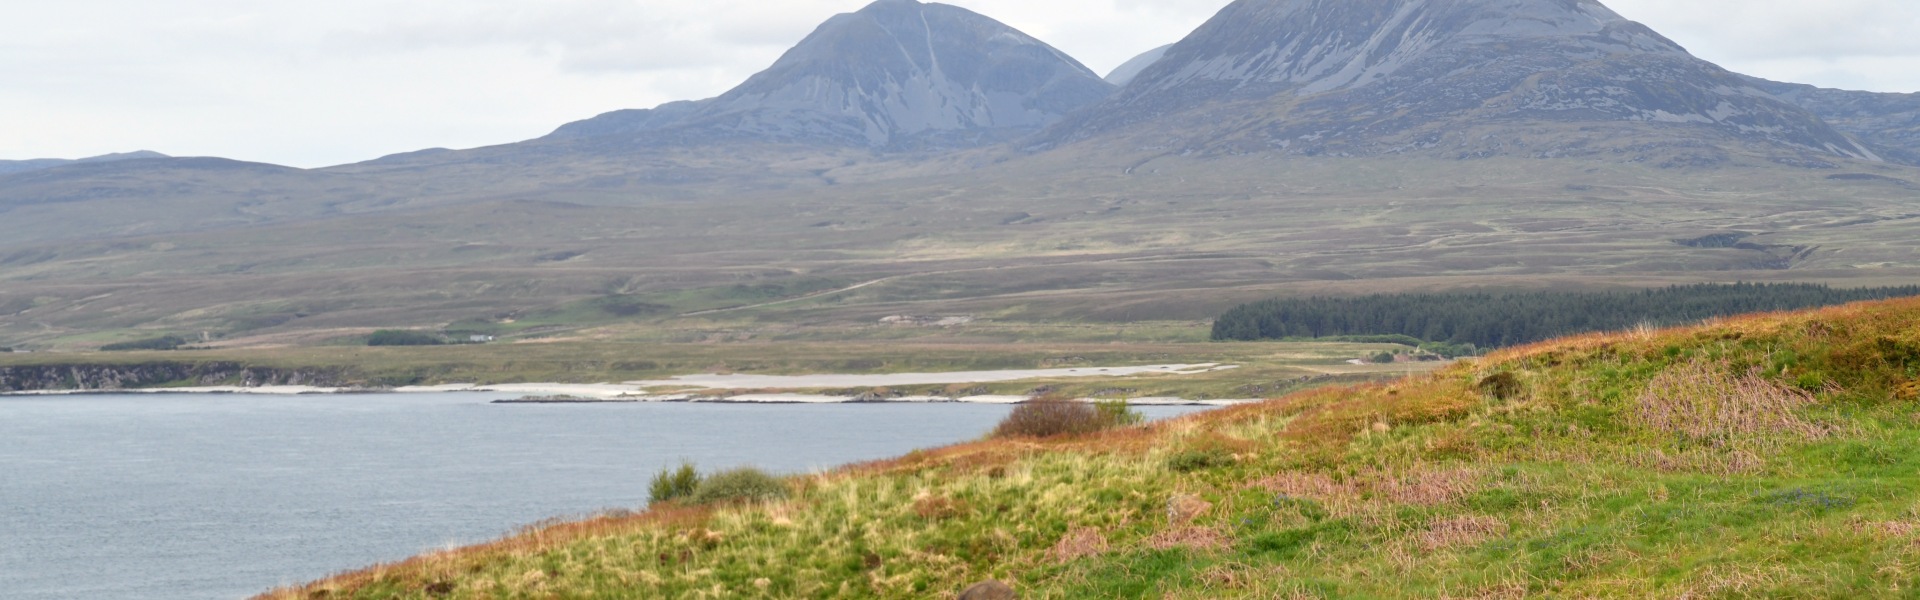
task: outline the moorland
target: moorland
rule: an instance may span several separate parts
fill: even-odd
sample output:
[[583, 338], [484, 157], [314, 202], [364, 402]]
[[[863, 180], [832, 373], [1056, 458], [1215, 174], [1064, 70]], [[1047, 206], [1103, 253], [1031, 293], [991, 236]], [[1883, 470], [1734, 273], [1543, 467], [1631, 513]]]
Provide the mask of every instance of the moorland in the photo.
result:
[[1920, 301], [1908, 299], [1790, 314], [1755, 315], [1677, 329], [1583, 336], [1512, 349], [1404, 381], [1303, 392], [1261, 403], [1101, 434], [984, 440], [782, 481], [771, 495], [733, 504], [661, 503], [642, 513], [615, 512], [583, 521], [533, 527], [498, 542], [424, 555], [266, 594], [263, 598], [741, 597], [897, 598], [947, 596], [984, 579], [1010, 584], [1023, 598], [1620, 597], [1897, 597], [1917, 584], [1912, 566], [1920, 503], [1911, 450], [1920, 433], [1911, 405], [1920, 397]]

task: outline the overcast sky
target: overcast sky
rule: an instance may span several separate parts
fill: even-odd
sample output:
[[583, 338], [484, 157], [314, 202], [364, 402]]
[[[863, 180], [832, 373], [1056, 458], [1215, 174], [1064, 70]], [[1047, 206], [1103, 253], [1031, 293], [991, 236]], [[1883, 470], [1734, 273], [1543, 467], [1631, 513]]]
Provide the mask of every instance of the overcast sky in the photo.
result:
[[[430, 147], [470, 147], [522, 140], [546, 134], [561, 124], [611, 110], [715, 96], [766, 66], [830, 15], [858, 9], [865, 0], [62, 0], [12, 3], [0, 25], [0, 159], [87, 156], [146, 148], [179, 156], [208, 155], [308, 167], [346, 163]], [[1654, 27], [1701, 56], [1731, 69], [1768, 78], [1875, 91], [1920, 92], [1920, 0], [1607, 0], [1616, 11]], [[1060, 48], [1102, 74], [1143, 50], [1178, 40], [1225, 4], [1228, 0], [950, 0], [1008, 23]]]

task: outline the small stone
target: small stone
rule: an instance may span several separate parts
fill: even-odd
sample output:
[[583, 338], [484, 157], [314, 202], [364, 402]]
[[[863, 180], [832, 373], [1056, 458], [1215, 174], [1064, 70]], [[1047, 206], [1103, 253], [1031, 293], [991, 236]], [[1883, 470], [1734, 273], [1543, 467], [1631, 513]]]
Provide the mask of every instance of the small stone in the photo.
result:
[[767, 590], [772, 585], [772, 581], [767, 578], [758, 578], [753, 583], [754, 586], [760, 590]]
[[989, 580], [972, 586], [968, 588], [960, 594], [958, 600], [1015, 600], [1017, 596], [1012, 587], [998, 581]]

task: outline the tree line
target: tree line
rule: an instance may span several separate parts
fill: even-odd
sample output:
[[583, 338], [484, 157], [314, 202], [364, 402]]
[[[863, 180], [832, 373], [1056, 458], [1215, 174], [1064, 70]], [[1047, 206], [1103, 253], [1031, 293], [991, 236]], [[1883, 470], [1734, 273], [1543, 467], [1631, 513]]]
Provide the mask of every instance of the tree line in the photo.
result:
[[1358, 336], [1407, 336], [1459, 355], [1479, 349], [1521, 345], [1578, 333], [1625, 330], [1643, 325], [1671, 326], [1745, 313], [1798, 310], [1869, 300], [1920, 296], [1920, 286], [1845, 289], [1813, 284], [1766, 284], [1742, 283], [1685, 285], [1639, 291], [1386, 294], [1352, 297], [1278, 298], [1234, 307], [1215, 321], [1212, 334], [1214, 341], [1347, 338]]

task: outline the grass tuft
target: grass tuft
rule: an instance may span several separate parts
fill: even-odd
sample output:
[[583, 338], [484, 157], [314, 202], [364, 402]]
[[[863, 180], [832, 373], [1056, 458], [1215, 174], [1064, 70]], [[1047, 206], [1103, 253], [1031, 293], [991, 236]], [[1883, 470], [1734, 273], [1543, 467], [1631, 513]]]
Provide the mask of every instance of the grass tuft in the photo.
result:
[[1736, 377], [1727, 374], [1728, 366], [1700, 361], [1691, 361], [1666, 370], [1652, 379], [1640, 400], [1637, 415], [1639, 424], [1655, 432], [1679, 436], [1690, 442], [1702, 442], [1718, 446], [1731, 446], [1740, 441], [1789, 436], [1805, 440], [1820, 439], [1829, 434], [1826, 429], [1802, 416], [1803, 410], [1817, 402], [1808, 392], [1777, 385], [1761, 378], [1757, 372]]

